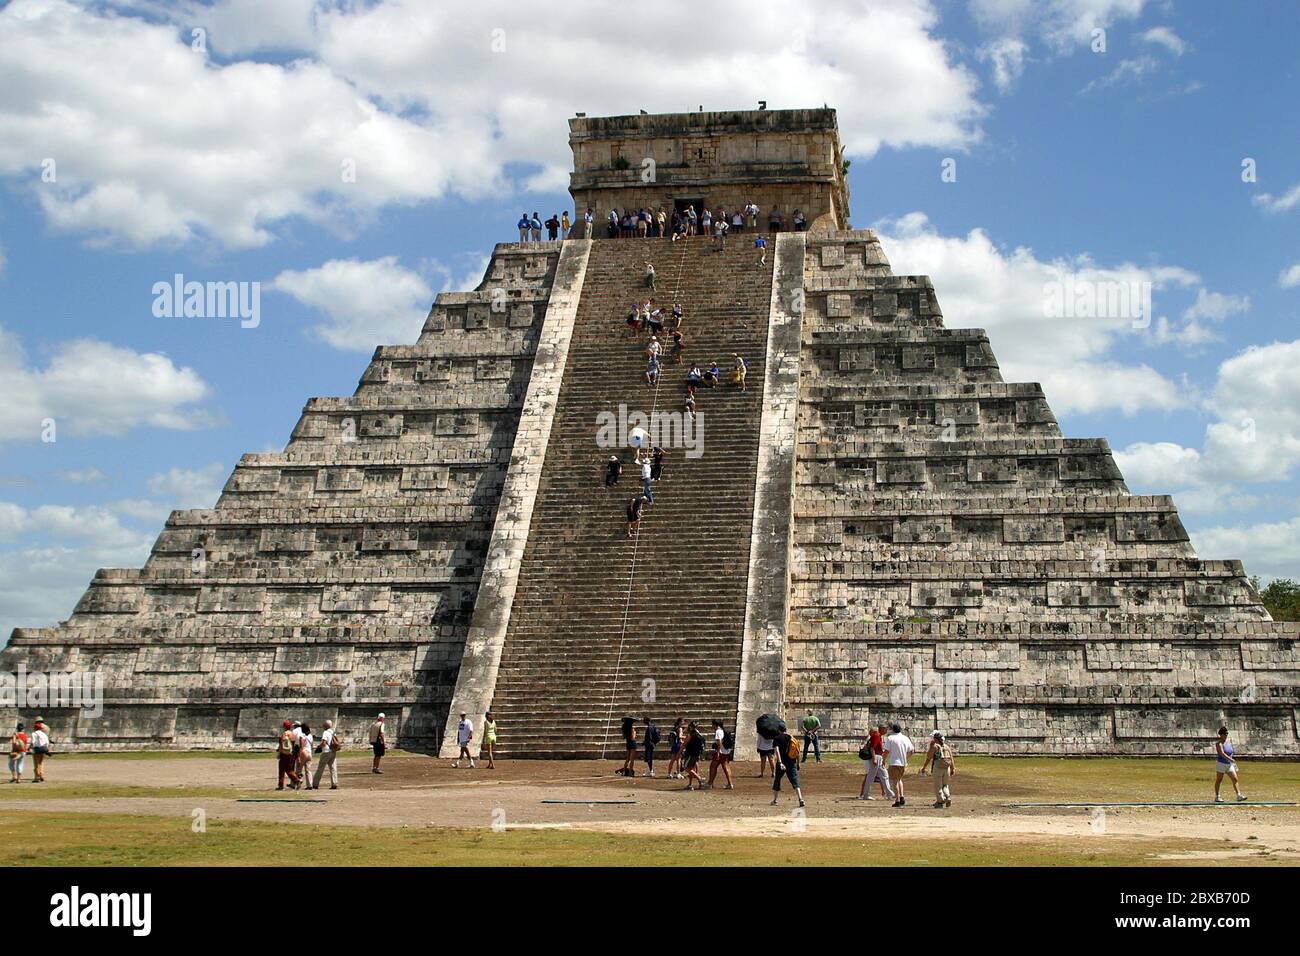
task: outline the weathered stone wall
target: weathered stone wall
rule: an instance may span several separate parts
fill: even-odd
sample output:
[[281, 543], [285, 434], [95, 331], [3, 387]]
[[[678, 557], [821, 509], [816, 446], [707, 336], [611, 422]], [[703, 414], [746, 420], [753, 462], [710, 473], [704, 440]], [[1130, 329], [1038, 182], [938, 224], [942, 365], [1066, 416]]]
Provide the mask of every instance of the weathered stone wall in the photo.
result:
[[570, 187], [578, 216], [591, 207], [596, 217], [596, 238], [604, 237], [605, 220], [610, 210], [663, 209], [671, 216], [675, 200], [691, 200], [700, 208], [735, 210], [752, 201], [762, 209], [761, 228], [767, 230], [767, 213], [774, 208], [784, 215], [786, 229], [793, 228], [793, 212], [802, 210], [814, 232], [845, 226], [848, 218], [848, 196], [834, 110], [760, 110], [570, 119], [570, 140], [575, 162]]
[[542, 243], [499, 245], [477, 291], [439, 295], [416, 344], [378, 347], [353, 396], [310, 399], [283, 453], [243, 455], [214, 508], [173, 512], [142, 570], [100, 570], [67, 622], [56, 627], [17, 630], [0, 660], [0, 671], [69, 669], [102, 673], [107, 706], [103, 715], [42, 707], [61, 749], [140, 747], [263, 747], [283, 718], [336, 721], [357, 742], [378, 710], [387, 714], [391, 743], [431, 748], [446, 718], [554, 279], [561, 247]]

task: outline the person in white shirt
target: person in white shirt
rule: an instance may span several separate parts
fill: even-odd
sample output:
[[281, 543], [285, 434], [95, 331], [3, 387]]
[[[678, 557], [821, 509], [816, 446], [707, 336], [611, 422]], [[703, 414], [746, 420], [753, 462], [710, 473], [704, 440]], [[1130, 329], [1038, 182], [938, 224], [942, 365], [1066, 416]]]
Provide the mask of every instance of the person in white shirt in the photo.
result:
[[905, 799], [903, 781], [909, 756], [917, 751], [910, 738], [903, 734], [900, 725], [896, 723], [890, 726], [891, 732], [884, 743], [890, 786], [896, 795], [896, 800], [892, 806], [900, 807], [905, 805]]
[[30, 747], [33, 757], [34, 783], [40, 783], [45, 782], [43, 767], [45, 759], [49, 752], [50, 741], [45, 724], [38, 718], [35, 723], [30, 742]]
[[335, 733], [332, 722], [326, 719], [318, 746], [319, 759], [311, 785], [312, 789], [318, 789], [322, 777], [328, 768], [330, 780], [330, 789], [338, 789], [338, 774], [336, 764]]
[[473, 736], [474, 725], [465, 712], [461, 712], [457, 730], [458, 745], [460, 749], [458, 758], [453, 763], [452, 767], [459, 768], [461, 758], [468, 760], [469, 768], [473, 769], [475, 765], [469, 749]]
[[734, 783], [730, 767], [734, 746], [734, 736], [726, 732], [722, 721], [714, 719], [714, 748], [707, 788], [712, 789], [719, 768], [721, 768], [726, 781], [725, 789], [734, 789]]
[[299, 750], [298, 757], [298, 770], [300, 778], [304, 783], [304, 789], [313, 789], [311, 766], [315, 740], [308, 725], [303, 724], [298, 737]]

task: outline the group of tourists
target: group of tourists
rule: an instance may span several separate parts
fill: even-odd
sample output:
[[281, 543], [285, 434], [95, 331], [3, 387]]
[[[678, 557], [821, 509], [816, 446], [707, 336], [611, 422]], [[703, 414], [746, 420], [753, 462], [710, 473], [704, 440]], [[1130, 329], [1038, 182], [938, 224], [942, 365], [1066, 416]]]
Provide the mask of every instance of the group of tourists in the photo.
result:
[[[286, 718], [283, 723], [277, 741], [278, 773], [277, 790], [284, 790], [288, 780], [288, 788], [294, 790], [302, 789], [313, 790], [319, 789], [323, 775], [329, 773], [330, 789], [338, 789], [337, 753], [342, 749], [342, 741], [330, 720], [325, 720], [318, 737], [307, 723]], [[381, 738], [384, 715], [380, 713], [378, 720]], [[372, 770], [379, 773], [377, 756]]]
[[24, 722], [17, 722], [15, 731], [11, 735], [8, 765], [11, 776], [9, 783], [14, 784], [21, 782], [27, 755], [31, 753], [33, 769], [33, 783], [45, 783], [44, 765], [46, 758], [51, 753], [48, 729], [40, 716], [35, 718], [32, 733], [28, 736]]
[[[715, 248], [724, 248], [726, 236], [731, 233], [758, 232], [761, 220], [766, 219], [770, 233], [786, 230], [786, 218], [778, 208], [772, 208], [764, 215], [756, 203], [750, 202], [740, 208], [729, 211], [721, 207], [711, 210], [702, 204], [699, 210], [692, 203], [668, 212], [663, 206], [653, 209], [648, 207], [611, 209], [606, 218], [606, 238], [670, 238], [674, 241], [697, 236], [712, 238]], [[795, 231], [807, 231], [808, 222], [801, 210], [795, 209], [790, 220], [791, 226]]]
[[[758, 233], [761, 221], [766, 221], [769, 233], [786, 231], [786, 216], [777, 208], [762, 212], [757, 204], [750, 202], [740, 208], [729, 211], [722, 207], [712, 210], [702, 205], [699, 211], [692, 203], [668, 212], [662, 205], [653, 210], [649, 207], [610, 209], [606, 217], [606, 238], [670, 238], [674, 241], [697, 236], [710, 237], [715, 249], [725, 248], [726, 235], [745, 232]], [[538, 212], [523, 213], [517, 223], [520, 242], [543, 241], [543, 229], [548, 241], [575, 238], [589, 239], [594, 237], [595, 213], [590, 206], [579, 220], [573, 222], [567, 210], [543, 220]], [[795, 231], [806, 231], [809, 223], [800, 209], [794, 209], [788, 226]]]

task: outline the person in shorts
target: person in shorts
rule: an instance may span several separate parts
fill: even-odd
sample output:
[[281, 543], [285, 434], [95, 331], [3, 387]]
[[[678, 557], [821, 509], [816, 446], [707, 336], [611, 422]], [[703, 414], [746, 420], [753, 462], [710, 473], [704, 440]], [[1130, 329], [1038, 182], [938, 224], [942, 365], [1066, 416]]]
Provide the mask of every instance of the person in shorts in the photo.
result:
[[[703, 784], [699, 775], [699, 762], [702, 757], [704, 746], [704, 740], [695, 723], [691, 721], [687, 728], [687, 736], [684, 748], [683, 766], [687, 779], [686, 790], [697, 789], [703, 789]], [[692, 787], [691, 780], [696, 782], [696, 788]]]
[[1229, 729], [1225, 726], [1220, 728], [1215, 746], [1216, 761], [1215, 794], [1215, 803], [1221, 803], [1225, 802], [1220, 794], [1221, 783], [1224, 776], [1228, 777], [1234, 788], [1237, 802], [1244, 802], [1248, 799], [1241, 791], [1238, 778], [1238, 770], [1234, 757], [1234, 749], [1229, 740]]
[[385, 714], [379, 713], [376, 720], [371, 726], [369, 733], [369, 739], [373, 752], [372, 773], [381, 774], [380, 763], [386, 751], [386, 740], [384, 730]]
[[799, 763], [797, 753], [792, 756], [792, 738], [788, 732], [782, 732], [773, 740], [776, 757], [776, 768], [774, 776], [772, 806], [778, 806], [782, 776], [786, 776], [797, 797], [799, 808], [806, 806], [799, 780]]
[[720, 767], [726, 780], [725, 790], [735, 789], [730, 767], [734, 746], [734, 736], [727, 732], [721, 720], [714, 720], [714, 747], [709, 776], [708, 788], [712, 788]]
[[775, 776], [775, 746], [774, 741], [759, 735], [757, 741], [757, 749], [760, 760], [759, 778], [769, 775]]
[[667, 775], [671, 779], [682, 779], [681, 769], [682, 765], [682, 755], [684, 744], [683, 738], [684, 722], [683, 718], [677, 718], [674, 723], [668, 735], [668, 741], [670, 752], [670, 758]]

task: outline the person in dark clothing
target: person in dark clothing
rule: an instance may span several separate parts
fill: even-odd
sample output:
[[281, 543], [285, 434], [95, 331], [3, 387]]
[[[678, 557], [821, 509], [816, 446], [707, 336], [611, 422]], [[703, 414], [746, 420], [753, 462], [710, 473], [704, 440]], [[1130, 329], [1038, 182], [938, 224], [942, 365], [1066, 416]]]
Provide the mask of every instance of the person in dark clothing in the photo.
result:
[[661, 447], [655, 446], [652, 457], [651, 479], [656, 482], [661, 478], [665, 453]]
[[805, 804], [799, 782], [798, 769], [798, 755], [791, 756], [792, 738], [788, 732], [783, 732], [775, 738], [776, 769], [773, 786], [774, 795], [771, 805], [778, 806], [782, 775], [786, 775], [798, 799], [798, 806], [802, 808]]
[[654, 748], [660, 740], [660, 732], [649, 716], [645, 716], [643, 720], [644, 724], [644, 734], [643, 738], [644, 758], [647, 765], [647, 777], [654, 777]]
[[644, 498], [640, 495], [636, 495], [631, 499], [627, 508], [628, 529], [627, 534], [629, 538], [634, 537], [639, 533], [639, 523], [641, 519], [644, 503]]
[[684, 750], [683, 768], [687, 775], [687, 784], [685, 788], [688, 791], [692, 789], [691, 781], [694, 780], [697, 786], [693, 789], [704, 789], [699, 774], [699, 763], [704, 750], [704, 740], [695, 723], [691, 721], [687, 728], [687, 739]]
[[561, 225], [560, 221], [557, 216], [553, 213], [552, 217], [546, 220], [545, 224], [548, 234], [548, 239], [552, 241], [557, 239], [559, 230]]
[[623, 467], [619, 457], [615, 455], [610, 457], [606, 464], [605, 473], [605, 487], [613, 487], [617, 482], [622, 473]]
[[623, 718], [621, 728], [622, 735], [625, 742], [625, 761], [623, 766], [617, 773], [626, 776], [635, 776], [634, 766], [637, 748], [637, 742], [635, 730], [635, 719], [629, 716]]

